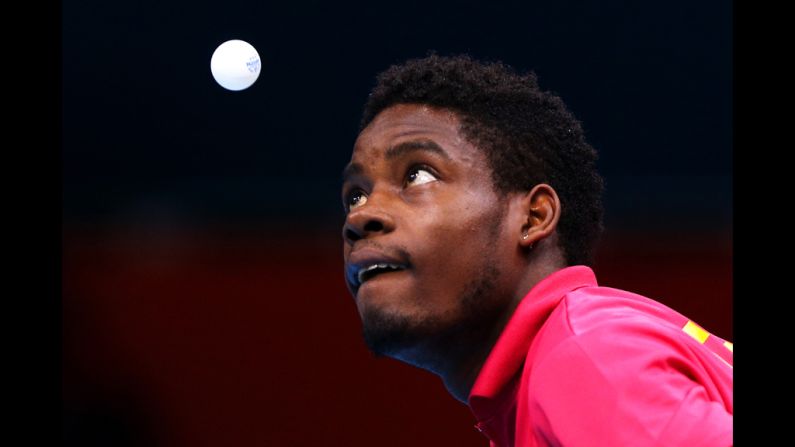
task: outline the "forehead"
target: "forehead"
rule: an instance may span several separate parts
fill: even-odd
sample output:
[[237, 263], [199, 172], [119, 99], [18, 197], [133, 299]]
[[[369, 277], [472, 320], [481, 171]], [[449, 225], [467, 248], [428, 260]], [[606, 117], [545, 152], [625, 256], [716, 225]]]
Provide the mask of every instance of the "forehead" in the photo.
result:
[[430, 107], [425, 105], [403, 104], [398, 104], [383, 110], [373, 120], [359, 135], [354, 145], [352, 162], [365, 162], [369, 158], [382, 156], [387, 149], [403, 142], [415, 140], [430, 140], [439, 145], [451, 158], [474, 162], [482, 157], [480, 151], [462, 137], [459, 132], [460, 118], [452, 111]]
[[387, 108], [380, 112], [358, 136], [355, 147], [360, 146], [368, 146], [382, 138], [395, 137], [401, 134], [423, 132], [445, 135], [453, 134], [457, 136], [460, 122], [454, 112], [430, 107], [425, 105], [399, 104]]

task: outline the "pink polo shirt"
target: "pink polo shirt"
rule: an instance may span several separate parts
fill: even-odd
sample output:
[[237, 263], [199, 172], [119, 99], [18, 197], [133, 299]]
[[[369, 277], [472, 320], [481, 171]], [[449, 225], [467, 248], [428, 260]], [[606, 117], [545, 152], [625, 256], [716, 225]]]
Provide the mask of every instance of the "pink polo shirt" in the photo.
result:
[[469, 405], [478, 422], [475, 426], [490, 439], [490, 446], [629, 446], [633, 447], [654, 446], [729, 446], [733, 444], [733, 365], [732, 344], [709, 333], [686, 317], [656, 301], [627, 291], [598, 286], [593, 270], [579, 264], [556, 271], [534, 286], [518, 306], [483, 366], [470, 393]]

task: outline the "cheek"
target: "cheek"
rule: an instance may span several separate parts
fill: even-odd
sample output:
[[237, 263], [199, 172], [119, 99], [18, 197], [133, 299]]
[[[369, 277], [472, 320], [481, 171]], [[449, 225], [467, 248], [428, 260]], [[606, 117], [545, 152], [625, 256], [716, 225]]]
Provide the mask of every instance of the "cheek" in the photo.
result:
[[462, 205], [435, 209], [434, 212], [424, 214], [417, 223], [416, 229], [420, 233], [415, 240], [419, 242], [413, 251], [422, 262], [423, 277], [420, 286], [426, 294], [458, 295], [463, 287], [481, 272], [486, 255], [494, 248], [491, 226], [495, 225], [493, 213], [484, 212], [480, 208], [478, 214]]
[[452, 253], [441, 253], [451, 255], [465, 251], [474, 252], [479, 252], [484, 248], [493, 244], [496, 231], [494, 227], [500, 225], [499, 208], [493, 196], [478, 190], [456, 197], [452, 200], [440, 201], [443, 205], [435, 207], [422, 215], [420, 224], [417, 228], [423, 228], [427, 238], [435, 244], [448, 246], [452, 249]]

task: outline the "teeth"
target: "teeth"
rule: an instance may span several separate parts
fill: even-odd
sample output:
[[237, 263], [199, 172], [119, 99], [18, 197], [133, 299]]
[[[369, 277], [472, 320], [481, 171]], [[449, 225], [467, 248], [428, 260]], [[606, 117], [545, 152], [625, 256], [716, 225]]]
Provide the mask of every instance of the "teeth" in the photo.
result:
[[373, 264], [361, 269], [358, 273], [357, 278], [360, 285], [364, 282], [364, 278], [367, 273], [374, 270], [379, 269], [383, 269], [390, 268], [396, 270], [404, 268], [398, 264], [384, 263], [379, 263], [377, 264]]

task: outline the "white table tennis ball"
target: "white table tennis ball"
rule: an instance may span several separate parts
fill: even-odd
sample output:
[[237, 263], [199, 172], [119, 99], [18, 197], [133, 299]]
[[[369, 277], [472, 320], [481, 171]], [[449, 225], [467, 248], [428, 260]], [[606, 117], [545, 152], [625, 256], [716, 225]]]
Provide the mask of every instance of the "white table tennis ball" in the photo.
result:
[[237, 91], [250, 87], [258, 78], [260, 71], [260, 58], [255, 48], [250, 44], [242, 40], [234, 39], [220, 44], [212, 55], [210, 63], [211, 72], [217, 83], [228, 90]]

